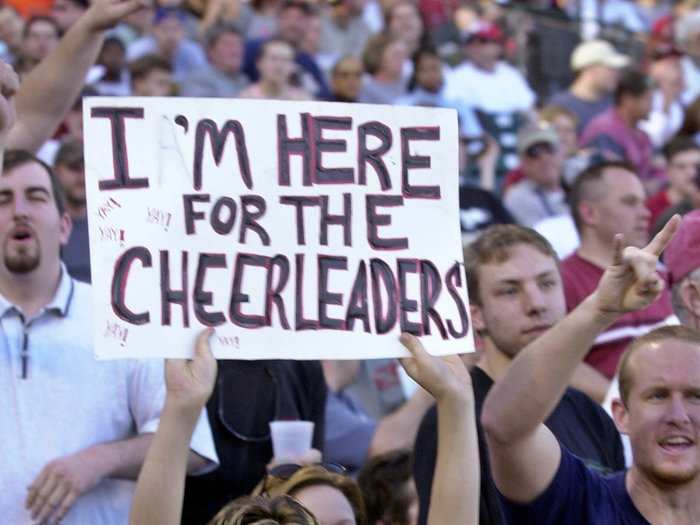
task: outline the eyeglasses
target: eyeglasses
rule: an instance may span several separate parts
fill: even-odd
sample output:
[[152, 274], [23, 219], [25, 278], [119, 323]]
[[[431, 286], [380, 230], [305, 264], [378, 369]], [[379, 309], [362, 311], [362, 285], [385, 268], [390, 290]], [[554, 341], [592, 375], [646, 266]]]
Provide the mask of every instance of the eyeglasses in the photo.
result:
[[534, 160], [540, 157], [545, 154], [551, 155], [555, 153], [556, 149], [552, 144], [543, 142], [544, 143], [538, 143], [531, 146], [525, 150], [525, 156], [530, 159]]

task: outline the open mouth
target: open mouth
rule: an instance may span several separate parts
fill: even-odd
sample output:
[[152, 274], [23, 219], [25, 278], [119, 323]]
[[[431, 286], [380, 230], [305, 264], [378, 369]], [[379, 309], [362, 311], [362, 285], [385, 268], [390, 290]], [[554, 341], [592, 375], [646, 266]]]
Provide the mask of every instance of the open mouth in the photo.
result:
[[26, 241], [32, 239], [33, 235], [30, 229], [21, 227], [16, 229], [13, 233], [11, 237], [13, 240], [21, 242]]
[[687, 437], [681, 436], [675, 436], [671, 437], [665, 438], [658, 443], [665, 451], [672, 453], [682, 453], [692, 448], [696, 445], [693, 440]]

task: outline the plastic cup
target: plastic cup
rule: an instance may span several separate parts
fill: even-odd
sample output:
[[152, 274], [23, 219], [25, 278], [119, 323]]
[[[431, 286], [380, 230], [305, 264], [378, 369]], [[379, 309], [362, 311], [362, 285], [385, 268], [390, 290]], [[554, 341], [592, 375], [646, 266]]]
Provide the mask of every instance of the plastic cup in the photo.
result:
[[270, 424], [273, 449], [274, 458], [278, 461], [281, 459], [294, 460], [302, 456], [311, 449], [314, 423], [310, 421], [272, 421]]

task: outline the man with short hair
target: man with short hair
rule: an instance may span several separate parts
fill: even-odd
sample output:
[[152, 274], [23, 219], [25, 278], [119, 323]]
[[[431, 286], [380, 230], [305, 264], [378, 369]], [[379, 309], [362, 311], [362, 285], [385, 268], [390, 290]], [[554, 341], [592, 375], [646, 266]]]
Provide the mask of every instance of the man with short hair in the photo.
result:
[[663, 281], [656, 271], [659, 256], [673, 236], [679, 220], [675, 217], [644, 249], [629, 247], [623, 250], [621, 239], [616, 242], [613, 259], [595, 291], [573, 312], [524, 350], [501, 381], [496, 384], [485, 401], [482, 416], [495, 481], [500, 493], [508, 523], [579, 524], [622, 523], [632, 525], [666, 524], [689, 525], [700, 522], [700, 441], [700, 336], [686, 327], [663, 327], [635, 341], [620, 362], [621, 399], [615, 401], [613, 410], [618, 429], [629, 435], [633, 451], [633, 464], [629, 470], [607, 478], [593, 472], [559, 442], [542, 422], [560, 397], [574, 370], [598, 335], [621, 316], [648, 306], [656, 299], [663, 288]]
[[669, 182], [669, 186], [648, 198], [645, 204], [651, 213], [650, 222], [651, 231], [659, 231], [672, 214], [681, 212], [678, 207], [684, 207], [686, 212], [690, 209], [700, 208], [700, 146], [691, 138], [678, 137], [669, 142], [663, 150], [667, 166], [666, 172]]
[[37, 64], [49, 55], [53, 49], [57, 47], [60, 37], [59, 29], [56, 23], [51, 17], [45, 16], [34, 16], [27, 21], [24, 28], [19, 60], [17, 66], [21, 69], [21, 73], [27, 73]]
[[173, 95], [175, 86], [172, 73], [172, 68], [169, 62], [165, 59], [158, 55], [146, 55], [137, 60], [130, 65], [130, 76], [132, 96], [157, 96], [164, 97]]
[[650, 138], [638, 125], [647, 118], [651, 109], [651, 102], [654, 91], [653, 81], [646, 75], [636, 71], [627, 71], [621, 77], [614, 95], [614, 106], [597, 116], [586, 126], [580, 139], [582, 147], [593, 148], [602, 156], [608, 160], [619, 160], [628, 162], [633, 166], [649, 191], [656, 191], [661, 181], [661, 174], [653, 165], [653, 148]]
[[60, 29], [61, 33], [65, 33], [87, 10], [89, 6], [89, 0], [53, 0], [51, 11], [51, 15], [58, 25]]
[[545, 123], [524, 127], [518, 134], [518, 151], [521, 162], [520, 168], [524, 178], [507, 190], [503, 203], [519, 224], [528, 227], [533, 227], [544, 219], [567, 214], [569, 210], [561, 183], [563, 156], [556, 131]]
[[[303, 51], [302, 44], [307, 32], [309, 18], [312, 14], [314, 8], [305, 0], [284, 0], [278, 8], [278, 33], [273, 37], [286, 41], [293, 49], [295, 53], [294, 59], [298, 68], [301, 87], [313, 94], [317, 99], [326, 100], [330, 95], [324, 76], [313, 56]], [[260, 55], [261, 46], [269, 39], [255, 39], [246, 42], [243, 71], [252, 82], [258, 82], [260, 75], [257, 68], [256, 62]]]
[[362, 3], [358, 0], [330, 0], [329, 5], [329, 11], [322, 16], [321, 21], [320, 52], [331, 57], [335, 60], [347, 55], [360, 56], [368, 40], [372, 33], [362, 17]]
[[190, 73], [180, 82], [181, 95], [191, 97], [235, 97], [250, 83], [248, 79], [241, 71], [243, 59], [244, 46], [242, 37], [236, 26], [220, 24], [214, 26], [208, 30], [205, 36], [205, 41], [208, 63], [203, 67]]
[[[592, 166], [579, 175], [570, 191], [569, 197], [571, 210], [581, 241], [579, 249], [562, 262], [561, 269], [568, 311], [572, 311], [595, 290], [607, 267], [612, 264], [617, 234], [621, 235], [623, 243], [627, 246], [643, 247], [648, 241], [649, 220], [650, 214], [645, 205], [645, 193], [641, 182], [630, 165], [619, 162], [608, 162]], [[609, 381], [614, 376], [620, 356], [632, 339], [670, 322], [672, 313], [668, 291], [663, 291], [657, 300], [644, 309], [620, 317], [597, 337], [585, 358], [586, 362], [596, 369]], [[601, 403], [606, 393], [604, 388], [595, 396]]]
[[577, 134], [581, 134], [589, 122], [612, 105], [612, 94], [616, 87], [619, 77], [619, 71], [629, 64], [629, 58], [617, 52], [611, 44], [603, 40], [589, 40], [578, 45], [571, 56], [571, 69], [575, 72], [576, 77], [570, 88], [553, 96], [548, 104], [566, 108], [577, 116]]
[[[6, 152], [0, 182], [0, 299], [0, 363], [0, 395], [6, 404], [0, 435], [6, 453], [0, 471], [0, 506], [6, 523], [48, 522], [70, 524], [126, 524], [135, 481], [156, 427], [165, 398], [162, 361], [95, 361], [92, 349], [92, 306], [90, 287], [71, 278], [60, 260], [60, 250], [70, 236], [71, 220], [66, 210], [58, 182], [47, 166], [26, 151]], [[208, 425], [202, 417], [192, 442], [197, 453], [190, 456], [190, 468], [199, 470], [217, 459]]]
[[54, 161], [54, 171], [62, 189], [65, 199], [65, 208], [71, 219], [72, 226], [70, 235], [62, 250], [62, 259], [70, 276], [80, 281], [90, 283], [91, 279], [89, 243], [84, 168], [83, 146], [82, 142], [74, 139], [67, 139], [60, 145]]
[[343, 102], [357, 102], [362, 84], [362, 79], [364, 71], [361, 61], [356, 56], [345, 56], [336, 61], [331, 70], [331, 94], [330, 101]]
[[[465, 262], [470, 299], [471, 317], [475, 331], [483, 341], [482, 353], [471, 373], [474, 390], [481, 468], [480, 524], [504, 524], [495, 486], [492, 481], [488, 452], [479, 420], [483, 403], [490, 389], [504, 377], [521, 351], [564, 317], [565, 303], [556, 253], [545, 239], [533, 230], [513, 225], [491, 226], [465, 250]], [[568, 389], [547, 420], [547, 426], [575, 454], [598, 471], [609, 472], [624, 468], [622, 448], [618, 434], [611, 420], [598, 405], [580, 391]], [[420, 524], [426, 524], [436, 453], [437, 417], [436, 409], [431, 409], [424, 418], [416, 440], [414, 475], [420, 501]], [[573, 384], [586, 384], [591, 370], [583, 363]]]

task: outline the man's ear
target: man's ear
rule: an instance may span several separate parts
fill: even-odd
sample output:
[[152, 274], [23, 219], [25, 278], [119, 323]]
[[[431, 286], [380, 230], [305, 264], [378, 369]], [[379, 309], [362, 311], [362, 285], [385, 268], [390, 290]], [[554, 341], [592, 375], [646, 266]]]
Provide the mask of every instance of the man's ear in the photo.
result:
[[627, 408], [619, 398], [614, 398], [611, 405], [613, 418], [618, 430], [622, 434], [628, 434], [628, 412]]
[[73, 224], [70, 215], [65, 211], [60, 218], [59, 233], [60, 243], [63, 247], [67, 243], [71, 233]]
[[597, 208], [590, 203], [585, 201], [579, 202], [578, 209], [579, 216], [583, 224], [596, 223], [599, 214]]
[[687, 311], [691, 313], [695, 319], [700, 319], [700, 283], [695, 282], [693, 279], [687, 278], [680, 285], [680, 295], [683, 305]]
[[481, 307], [471, 301], [470, 306], [470, 310], [472, 322], [474, 330], [478, 333], [486, 330], [486, 328]]

